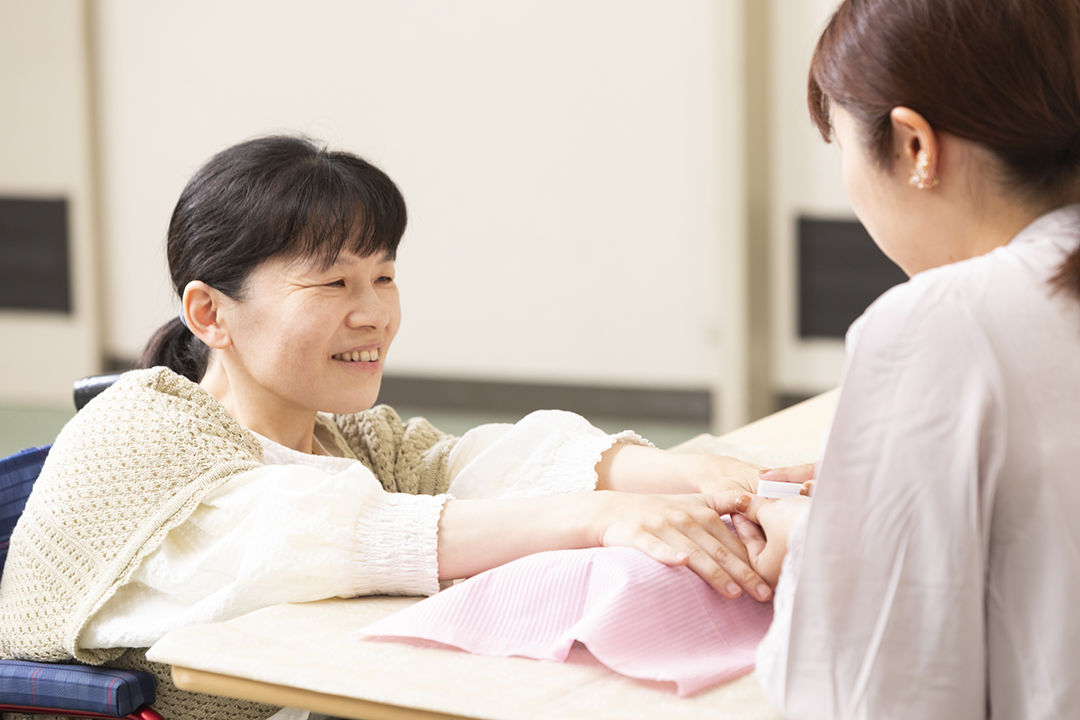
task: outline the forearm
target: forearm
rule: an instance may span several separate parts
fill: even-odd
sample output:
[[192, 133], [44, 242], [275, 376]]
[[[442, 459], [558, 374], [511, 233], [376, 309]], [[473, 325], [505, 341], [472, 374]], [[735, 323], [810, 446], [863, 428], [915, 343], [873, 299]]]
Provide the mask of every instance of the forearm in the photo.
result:
[[475, 500], [451, 500], [446, 503], [439, 522], [438, 537], [438, 554], [439, 576], [441, 580], [467, 577], [530, 554], [551, 550], [593, 547], [599, 544], [593, 521], [605, 501], [604, 494], [590, 493], [574, 493], [566, 495], [521, 499]]
[[636, 547], [665, 565], [687, 565], [720, 593], [735, 598], [743, 587], [764, 600], [772, 591], [750, 567], [743, 544], [730, 533], [720, 516], [732, 512], [734, 498], [696, 494], [648, 495], [604, 491], [532, 498], [489, 500], [449, 500], [444, 507], [438, 526], [437, 550], [439, 578], [444, 580], [470, 576], [529, 554], [551, 550], [607, 546]]

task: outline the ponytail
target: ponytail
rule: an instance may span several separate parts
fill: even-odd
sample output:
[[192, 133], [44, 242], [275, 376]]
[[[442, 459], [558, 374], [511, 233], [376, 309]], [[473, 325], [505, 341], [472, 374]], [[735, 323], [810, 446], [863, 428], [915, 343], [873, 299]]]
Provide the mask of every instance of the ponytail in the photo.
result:
[[155, 332], [147, 344], [137, 365], [138, 369], [163, 366], [197, 383], [201, 381], [207, 369], [210, 348], [195, 336], [181, 321], [179, 317], [174, 317]]

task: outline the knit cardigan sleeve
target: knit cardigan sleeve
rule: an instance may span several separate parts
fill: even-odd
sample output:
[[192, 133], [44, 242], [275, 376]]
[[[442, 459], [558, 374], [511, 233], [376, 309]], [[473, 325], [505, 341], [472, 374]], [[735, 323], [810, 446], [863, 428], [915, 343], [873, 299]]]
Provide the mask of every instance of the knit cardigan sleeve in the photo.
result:
[[262, 446], [198, 385], [164, 368], [130, 372], [76, 415], [58, 436], [13, 535], [0, 589], [0, 654], [6, 657], [51, 661], [72, 658], [96, 664], [116, 658], [119, 649], [84, 650], [77, 641], [88, 621], [134, 573], [144, 558], [158, 548], [171, 530], [185, 521], [208, 493], [234, 477], [262, 466]]
[[361, 463], [371, 470], [387, 492], [396, 493], [435, 495], [445, 493], [449, 485], [448, 458], [458, 439], [437, 429], [424, 418], [413, 418], [405, 421], [389, 406], [381, 405], [360, 413], [334, 416], [333, 420], [342, 441]]

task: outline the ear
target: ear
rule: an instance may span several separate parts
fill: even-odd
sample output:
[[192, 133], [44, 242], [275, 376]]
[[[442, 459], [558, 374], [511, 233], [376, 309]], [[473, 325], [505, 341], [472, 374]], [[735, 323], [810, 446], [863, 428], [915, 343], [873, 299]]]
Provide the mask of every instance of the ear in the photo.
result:
[[940, 143], [936, 132], [923, 116], [907, 107], [899, 106], [893, 108], [890, 113], [893, 137], [894, 164], [898, 172], [902, 172], [909, 176], [916, 175], [921, 153], [926, 158], [924, 168], [927, 177], [936, 185], [940, 158]]
[[232, 344], [222, 312], [224, 297], [220, 292], [201, 281], [191, 281], [185, 287], [182, 299], [182, 311], [186, 323], [191, 332], [211, 348], [223, 349]]

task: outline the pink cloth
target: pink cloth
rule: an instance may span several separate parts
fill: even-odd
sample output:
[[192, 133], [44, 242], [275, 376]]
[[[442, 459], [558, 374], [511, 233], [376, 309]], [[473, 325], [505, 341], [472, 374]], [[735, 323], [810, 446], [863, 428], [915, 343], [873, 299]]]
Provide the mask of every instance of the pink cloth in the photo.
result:
[[433, 641], [478, 654], [498, 657], [517, 656], [564, 662], [576, 640], [584, 644], [597, 660], [616, 672], [639, 679], [676, 682], [678, 696], [687, 696], [753, 670], [755, 649], [771, 623], [772, 606], [743, 595], [733, 601], [720, 596], [689, 568], [665, 566], [639, 551], [620, 547], [538, 553], [483, 573], [365, 628], [363, 634], [374, 639]]

